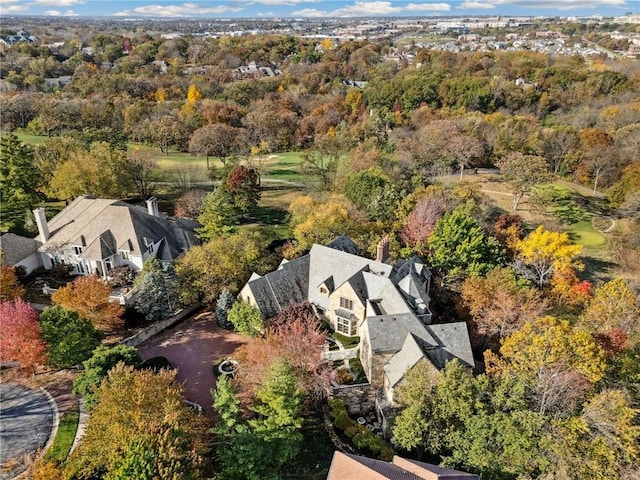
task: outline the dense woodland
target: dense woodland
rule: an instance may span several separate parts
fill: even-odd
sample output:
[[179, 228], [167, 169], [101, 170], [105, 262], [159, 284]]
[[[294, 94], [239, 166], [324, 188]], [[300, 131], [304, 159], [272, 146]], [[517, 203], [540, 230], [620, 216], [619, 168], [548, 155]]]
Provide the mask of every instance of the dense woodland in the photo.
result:
[[[202, 478], [209, 457], [219, 478], [277, 478], [290, 473], [301, 445], [303, 418], [322, 404], [326, 375], [315, 357], [323, 336], [302, 306], [266, 323], [230, 301], [253, 271], [263, 272], [341, 234], [348, 234], [368, 256], [382, 237], [389, 234], [393, 257], [421, 256], [434, 274], [432, 306], [438, 321], [467, 321], [480, 373], [451, 362], [437, 379], [426, 369], [414, 368], [398, 393], [405, 408], [393, 426], [394, 447], [403, 454], [479, 473], [490, 479], [637, 479], [640, 468], [640, 300], [640, 63], [636, 60], [550, 56], [528, 52], [453, 53], [413, 48], [413, 63], [385, 61], [393, 40], [333, 42], [278, 36], [160, 38], [140, 31], [111, 33], [107, 30], [86, 38], [67, 38], [60, 48], [18, 44], [2, 52], [2, 78], [16, 87], [0, 95], [3, 134], [0, 164], [3, 210], [22, 212], [8, 228], [21, 234], [29, 231], [28, 210], [50, 200], [68, 201], [82, 194], [141, 199], [163, 188], [178, 197], [172, 213], [200, 220], [203, 244], [188, 251], [168, 273], [157, 264], [145, 268], [166, 280], [166, 289], [138, 308], [150, 322], [162, 314], [148, 307], [168, 293], [184, 302], [228, 303], [229, 319], [236, 329], [255, 337], [240, 355], [242, 367], [235, 382], [219, 381], [213, 403], [221, 418], [211, 433], [222, 448], [205, 449], [204, 434], [189, 413], [173, 405], [175, 417], [149, 431], [144, 417], [132, 428], [111, 406], [132, 402], [115, 387], [141, 389], [147, 374], [119, 366], [99, 388], [87, 442], [65, 465], [41, 464], [43, 475], [60, 467], [68, 478], [122, 478], [145, 471], [166, 478]], [[301, 150], [299, 169], [305, 181], [286, 206], [285, 230], [262, 225], [256, 213], [266, 192], [262, 181], [269, 155]], [[132, 143], [152, 145], [164, 154], [178, 151], [206, 157], [211, 182], [203, 192], [175, 178], [166, 183], [153, 158], [127, 148]], [[586, 210], [590, 221], [613, 221], [606, 249], [594, 254], [566, 232]], [[13, 272], [3, 268], [2, 307], [31, 326], [38, 320], [18, 298], [24, 294]], [[60, 334], [54, 327], [79, 303], [71, 286], [58, 295], [40, 327], [50, 335]], [[510, 205], [500, 208], [468, 180], [488, 172], [504, 186]], [[33, 356], [22, 360], [26, 364], [69, 362], [45, 351], [54, 343], [31, 338]], [[94, 317], [83, 311], [73, 322], [87, 321], [99, 330], [117, 324], [121, 311]], [[140, 434], [139, 440], [107, 445], [98, 433], [111, 414], [120, 418], [110, 442]], [[252, 62], [282, 71], [281, 75], [241, 75], [236, 68]], [[568, 183], [583, 193], [572, 198], [570, 211], [552, 207]], [[68, 86], [45, 88], [44, 78], [72, 75]], [[39, 146], [20, 141], [14, 133], [48, 137]], [[152, 384], [175, 395], [169, 374]], [[521, 215], [524, 204], [540, 213], [534, 221]], [[100, 334], [84, 329], [91, 346], [100, 341]], [[369, 82], [362, 89], [345, 85], [345, 80]], [[603, 31], [590, 37], [594, 41], [611, 38]], [[149, 450], [164, 459], [153, 467]]]

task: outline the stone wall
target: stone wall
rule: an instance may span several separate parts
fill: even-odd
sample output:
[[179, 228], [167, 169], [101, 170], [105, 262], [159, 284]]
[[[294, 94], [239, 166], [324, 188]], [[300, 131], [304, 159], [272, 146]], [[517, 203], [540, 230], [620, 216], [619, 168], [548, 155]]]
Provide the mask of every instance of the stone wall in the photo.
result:
[[343, 401], [350, 415], [363, 415], [374, 409], [375, 401], [375, 391], [371, 388], [371, 384], [348, 385], [343, 385], [335, 387], [332, 387], [332, 396]]
[[136, 347], [153, 336], [183, 320], [202, 307], [200, 303], [196, 303], [180, 311], [175, 315], [166, 319], [156, 322], [132, 336], [125, 339], [121, 342], [124, 345]]

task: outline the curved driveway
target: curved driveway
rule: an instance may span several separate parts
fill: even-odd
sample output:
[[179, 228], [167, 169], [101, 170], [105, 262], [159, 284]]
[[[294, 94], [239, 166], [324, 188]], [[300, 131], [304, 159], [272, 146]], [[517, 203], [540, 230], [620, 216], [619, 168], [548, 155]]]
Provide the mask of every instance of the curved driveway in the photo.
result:
[[23, 469], [26, 456], [45, 446], [51, 434], [55, 413], [47, 395], [41, 390], [33, 390], [21, 385], [5, 383], [0, 383], [0, 465], [13, 468], [0, 468], [0, 479], [3, 480], [12, 478]]

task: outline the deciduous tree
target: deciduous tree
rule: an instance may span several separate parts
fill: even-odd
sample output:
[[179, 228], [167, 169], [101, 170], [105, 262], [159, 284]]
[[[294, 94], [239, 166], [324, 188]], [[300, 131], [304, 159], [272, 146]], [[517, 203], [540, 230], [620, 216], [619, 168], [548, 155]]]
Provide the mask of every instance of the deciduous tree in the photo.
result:
[[191, 189], [186, 192], [178, 199], [174, 208], [174, 216], [176, 217], [187, 218], [197, 220], [201, 212], [202, 205], [207, 195], [207, 192], [201, 189]]
[[91, 357], [83, 362], [84, 369], [81, 374], [77, 376], [73, 383], [73, 392], [83, 396], [86, 408], [91, 409], [97, 402], [96, 392], [101, 382], [111, 369], [119, 363], [126, 365], [139, 366], [142, 360], [136, 348], [120, 344], [114, 347], [98, 346], [94, 351]]
[[151, 371], [147, 370], [136, 371], [130, 366], [118, 365], [112, 369], [96, 391], [98, 402], [92, 410], [82, 442], [67, 461], [65, 472], [70, 478], [89, 479], [99, 475], [109, 479], [139, 478], [147, 480], [158, 478], [195, 480], [202, 477], [202, 454], [204, 450], [204, 421], [184, 403], [182, 387], [175, 381], [176, 372], [172, 370]]
[[40, 317], [43, 338], [47, 346], [47, 363], [56, 368], [69, 368], [79, 364], [90, 357], [95, 348], [99, 345], [102, 337], [101, 333], [92, 326], [91, 322], [81, 317], [76, 311], [67, 309], [59, 305], [44, 309]]
[[542, 314], [548, 306], [548, 304], [538, 290], [519, 284], [514, 271], [509, 267], [492, 269], [485, 277], [470, 277], [465, 280], [462, 286], [461, 293], [462, 302], [468, 308], [473, 320], [473, 325], [479, 334], [487, 336], [494, 341], [504, 338], [519, 329], [525, 322], [534, 320]]
[[517, 210], [519, 204], [524, 195], [527, 195], [535, 185], [549, 181], [550, 177], [547, 164], [543, 157], [532, 155], [524, 155], [519, 152], [513, 152], [501, 158], [496, 164], [500, 169], [501, 172], [510, 183], [514, 195], [513, 204], [513, 211]]
[[111, 286], [100, 278], [94, 275], [88, 275], [79, 277], [58, 290], [52, 296], [53, 303], [78, 312], [82, 318], [89, 320], [96, 328], [105, 329], [112, 328], [121, 325], [124, 308], [116, 302], [110, 301], [109, 296], [113, 290]]
[[446, 209], [446, 205], [444, 197], [439, 195], [429, 195], [419, 199], [414, 208], [406, 218], [401, 233], [402, 240], [418, 254], [426, 254], [428, 242], [429, 238], [435, 227], [436, 223], [443, 215]]
[[225, 287], [232, 293], [237, 294], [253, 271], [259, 270], [265, 258], [261, 246], [261, 240], [258, 233], [250, 231], [244, 231], [236, 234], [225, 234], [217, 235], [203, 245], [191, 247], [176, 264], [176, 270], [183, 287], [182, 294], [186, 296], [185, 301], [192, 301], [199, 296], [206, 302], [214, 302]]
[[621, 328], [636, 341], [640, 341], [640, 303], [630, 290], [623, 278], [617, 278], [600, 286], [595, 292], [594, 296], [588, 301], [579, 320], [581, 325], [588, 327], [592, 331], [601, 332], [617, 328]]
[[487, 234], [471, 215], [466, 206], [461, 206], [446, 214], [438, 220], [428, 242], [429, 246], [431, 265], [444, 281], [459, 278], [463, 275], [484, 275], [492, 268], [501, 264], [504, 260], [504, 253], [494, 238]]
[[[21, 285], [15, 272], [15, 268], [0, 264], [0, 301], [10, 301], [24, 296], [25, 290], [23, 286]], [[2, 253], [0, 249], [0, 262], [2, 262]]]
[[138, 195], [145, 200], [152, 196], [159, 180], [157, 163], [148, 152], [134, 151], [127, 156], [126, 163], [126, 170], [135, 188]]
[[189, 142], [189, 152], [196, 155], [204, 155], [207, 159], [207, 168], [209, 168], [209, 156], [218, 157], [224, 166], [231, 159], [236, 157], [248, 151], [248, 140], [246, 130], [221, 123], [206, 125], [196, 130], [192, 135]]
[[247, 399], [252, 398], [256, 389], [262, 384], [267, 368], [277, 358], [284, 359], [293, 367], [298, 382], [298, 386], [308, 399], [317, 400], [325, 398], [329, 375], [328, 366], [321, 357], [321, 349], [325, 341], [325, 334], [321, 331], [319, 323], [310, 304], [304, 303], [288, 306], [279, 312], [270, 322], [263, 337], [254, 338], [238, 350], [237, 356], [241, 366], [236, 376], [242, 398]]
[[241, 302], [236, 302], [229, 311], [227, 317], [229, 321], [240, 334], [254, 337], [262, 335], [265, 326], [264, 317], [258, 309], [247, 303]]
[[575, 259], [581, 250], [581, 246], [571, 243], [567, 233], [555, 232], [545, 229], [540, 225], [526, 237], [516, 244], [516, 257], [513, 265], [519, 273], [536, 284], [540, 289], [549, 283], [554, 273], [569, 268], [581, 268], [581, 264]]
[[19, 363], [19, 368], [27, 373], [33, 373], [37, 365], [44, 363], [45, 357], [45, 344], [43, 340], [37, 313], [27, 302], [19, 298], [12, 301], [3, 301], [0, 305], [0, 317], [2, 321], [2, 327], [0, 331], [0, 362], [5, 363], [15, 361]]
[[258, 182], [258, 175], [252, 168], [248, 168], [242, 165], [239, 165], [232, 169], [229, 173], [226, 179], [227, 190], [232, 196], [234, 205], [243, 216], [248, 212], [257, 206], [261, 194]]

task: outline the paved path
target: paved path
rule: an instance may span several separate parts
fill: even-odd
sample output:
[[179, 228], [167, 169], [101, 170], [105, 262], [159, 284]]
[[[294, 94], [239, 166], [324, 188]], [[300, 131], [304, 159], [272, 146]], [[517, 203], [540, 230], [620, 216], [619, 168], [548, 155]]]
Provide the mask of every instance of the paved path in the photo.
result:
[[241, 345], [247, 341], [247, 337], [228, 331], [217, 326], [211, 312], [203, 312], [180, 323], [157, 336], [150, 339], [139, 347], [140, 356], [145, 360], [157, 356], [165, 356], [178, 370], [177, 379], [185, 384], [185, 396], [187, 400], [200, 404], [208, 416], [213, 413], [210, 390], [215, 387], [215, 377], [212, 370], [213, 364], [219, 359], [230, 355]]
[[26, 456], [45, 446], [51, 434], [56, 415], [55, 405], [51, 405], [49, 398], [44, 391], [31, 389], [21, 385], [5, 383], [0, 383], [0, 463], [4, 466], [16, 465], [15, 467], [6, 471], [3, 467], [0, 471], [0, 479], [4, 480], [12, 478], [23, 469]]

